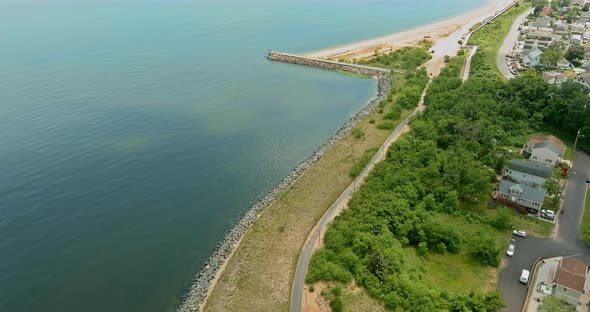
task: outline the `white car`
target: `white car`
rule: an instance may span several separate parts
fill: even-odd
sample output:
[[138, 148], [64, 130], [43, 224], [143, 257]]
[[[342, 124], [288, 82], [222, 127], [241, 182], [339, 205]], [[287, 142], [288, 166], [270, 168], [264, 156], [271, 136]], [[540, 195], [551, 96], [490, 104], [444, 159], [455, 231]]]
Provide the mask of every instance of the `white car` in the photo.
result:
[[507, 250], [506, 254], [509, 256], [513, 256], [513, 255], [515, 251], [515, 246], [516, 245], [510, 244]]
[[527, 237], [527, 233], [525, 231], [521, 230], [513, 230], [513, 234], [517, 236], [523, 237], [523, 238]]

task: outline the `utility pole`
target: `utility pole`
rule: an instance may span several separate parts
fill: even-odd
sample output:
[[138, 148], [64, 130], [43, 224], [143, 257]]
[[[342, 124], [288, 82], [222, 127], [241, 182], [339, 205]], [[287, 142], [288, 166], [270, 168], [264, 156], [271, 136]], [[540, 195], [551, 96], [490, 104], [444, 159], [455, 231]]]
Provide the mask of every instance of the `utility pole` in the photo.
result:
[[580, 130], [582, 129], [578, 129], [574, 144], [572, 158], [570, 162], [571, 168], [573, 168], [574, 163], [573, 163], [575, 155], [577, 142], [580, 135]]

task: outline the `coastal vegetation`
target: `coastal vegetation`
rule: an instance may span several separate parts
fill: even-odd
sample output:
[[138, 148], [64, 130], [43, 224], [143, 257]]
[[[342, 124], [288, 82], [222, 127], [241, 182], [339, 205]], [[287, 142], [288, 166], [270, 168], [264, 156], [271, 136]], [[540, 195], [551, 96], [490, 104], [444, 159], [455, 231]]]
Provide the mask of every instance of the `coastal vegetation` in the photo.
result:
[[[432, 82], [425, 100], [426, 112], [411, 123], [411, 132], [390, 147], [386, 160], [377, 164], [358, 192], [354, 194], [348, 209], [333, 221], [325, 235], [325, 247], [313, 256], [306, 279], [308, 283], [323, 281], [334, 287], [345, 287], [353, 282], [364, 288], [367, 294], [391, 310], [457, 310], [465, 306], [469, 310], [494, 310], [503, 303], [499, 294], [493, 291], [502, 248], [510, 237], [510, 229], [517, 225], [546, 236], [551, 224], [515, 215], [505, 208], [488, 207], [498, 161], [497, 155], [503, 153], [507, 147], [520, 147], [529, 133], [550, 127], [562, 129], [569, 133], [580, 128], [584, 131], [590, 117], [585, 108], [589, 101], [587, 88], [575, 83], [566, 83], [560, 88], [547, 84], [533, 71], [507, 82], [491, 78], [493, 69], [479, 68], [480, 74], [462, 84], [456, 66], [447, 68]], [[481, 288], [483, 292], [471, 292]]]
[[477, 52], [472, 58], [470, 75], [476, 77], [484, 77], [492, 79], [497, 79], [503, 77], [497, 68], [495, 62], [496, 55], [515, 18], [531, 8], [530, 2], [521, 2], [521, 5], [513, 7], [493, 21], [471, 35], [469, 39], [469, 44], [478, 46]]
[[[380, 146], [391, 132], [382, 130], [376, 126], [386, 121], [395, 127], [412, 109], [396, 108], [397, 99], [406, 85], [413, 86], [413, 82], [407, 83], [407, 73], [394, 73], [390, 76], [394, 87], [391, 93], [375, 110], [361, 120], [356, 128], [360, 130], [353, 130], [329, 150], [312, 166], [286, 191], [270, 205], [244, 236], [231, 258], [227, 260], [224, 272], [207, 299], [205, 310], [217, 311], [226, 310], [257, 311], [288, 311], [292, 279], [300, 250], [308, 234], [321, 216], [352, 181], [355, 175], [353, 167], [362, 170], [362, 163], [371, 158], [375, 146]], [[415, 67], [422, 64], [407, 66], [406, 61], [416, 63], [413, 56], [402, 56], [409, 53], [422, 55], [422, 63], [430, 56], [424, 51], [418, 52], [413, 48], [402, 54], [398, 53], [400, 59], [394, 65], [412, 72], [416, 71]], [[392, 111], [399, 111], [399, 116], [388, 115]]]

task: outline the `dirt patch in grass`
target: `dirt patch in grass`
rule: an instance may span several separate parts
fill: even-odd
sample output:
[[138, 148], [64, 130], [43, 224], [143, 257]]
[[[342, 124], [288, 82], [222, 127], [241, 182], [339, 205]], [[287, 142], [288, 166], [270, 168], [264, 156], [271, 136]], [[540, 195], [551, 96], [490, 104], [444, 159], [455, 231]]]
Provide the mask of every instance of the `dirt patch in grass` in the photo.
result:
[[[365, 134], [362, 139], [358, 139], [349, 134], [329, 151], [313, 166], [306, 171], [294, 185], [269, 206], [244, 237], [240, 245], [228, 262], [224, 272], [210, 294], [205, 307], [204, 311], [287, 311], [289, 307], [292, 279], [299, 254], [302, 246], [309, 233], [321, 216], [353, 179], [348, 175], [351, 168], [367, 149], [381, 144], [391, 132], [377, 129], [374, 124], [368, 122], [372, 119], [382, 120], [381, 115], [376, 111], [363, 119], [358, 126]], [[281, 232], [276, 228], [281, 225]], [[398, 124], [401, 119], [393, 121]]]
[[366, 290], [360, 287], [353, 281], [349, 286], [343, 289], [342, 294], [342, 301], [347, 311], [364, 312], [383, 312], [388, 311], [382, 303], [369, 296]]

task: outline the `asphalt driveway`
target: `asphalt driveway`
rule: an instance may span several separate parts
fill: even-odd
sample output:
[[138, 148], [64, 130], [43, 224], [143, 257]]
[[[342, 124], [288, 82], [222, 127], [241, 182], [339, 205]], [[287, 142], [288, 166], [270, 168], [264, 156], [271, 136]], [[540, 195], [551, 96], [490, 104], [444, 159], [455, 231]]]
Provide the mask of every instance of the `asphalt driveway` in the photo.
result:
[[587, 185], [586, 178], [590, 176], [590, 157], [582, 152], [576, 150], [573, 167], [566, 187], [566, 191], [563, 201], [564, 213], [558, 215], [558, 230], [556, 240], [550, 239], [543, 239], [531, 236], [524, 238], [513, 236], [516, 251], [513, 257], [504, 256], [502, 262], [502, 268], [499, 275], [498, 288], [502, 293], [508, 307], [500, 311], [522, 311], [528, 287], [518, 282], [522, 269], [526, 269], [530, 271], [533, 264], [538, 258], [547, 258], [561, 256], [586, 255], [587, 261], [590, 260], [590, 250], [581, 240], [579, 227], [583, 211]]

